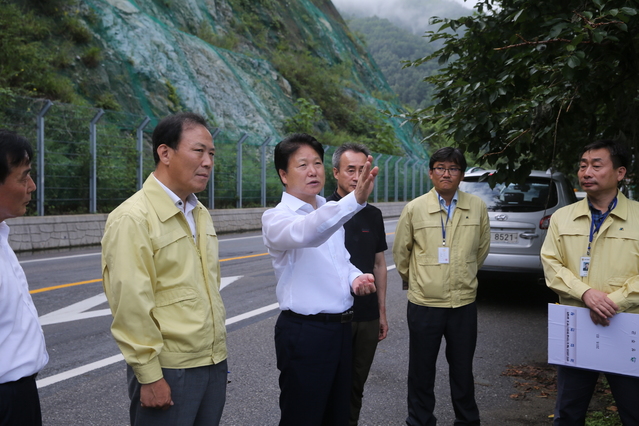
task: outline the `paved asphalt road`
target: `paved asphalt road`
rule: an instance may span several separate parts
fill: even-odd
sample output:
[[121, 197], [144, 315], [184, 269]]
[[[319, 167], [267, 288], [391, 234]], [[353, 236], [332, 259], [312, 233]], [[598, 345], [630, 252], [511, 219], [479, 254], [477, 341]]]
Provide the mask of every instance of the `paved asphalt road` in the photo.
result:
[[[110, 315], [102, 294], [99, 248], [91, 248], [20, 255], [43, 325], [51, 360], [38, 377], [45, 425], [128, 425], [125, 365], [109, 332]], [[274, 275], [259, 233], [220, 236], [223, 284], [222, 295], [226, 306], [230, 371], [223, 425], [276, 425], [278, 421], [278, 389], [273, 340], [273, 330], [277, 314]], [[479, 338], [475, 361], [476, 393], [484, 425], [548, 425], [553, 399], [536, 397], [533, 392], [518, 401], [510, 397], [516, 393], [515, 378], [502, 375], [509, 365], [544, 364], [546, 359], [546, 304], [554, 299], [544, 287], [517, 277], [493, 277], [481, 279], [478, 302], [479, 318]], [[360, 425], [402, 425], [406, 415], [406, 387], [408, 335], [405, 317], [406, 299], [389, 250], [387, 257], [389, 268], [388, 314], [390, 329], [388, 338], [380, 343], [366, 388]], [[441, 425], [451, 425], [454, 420], [449, 398], [447, 366], [443, 352], [440, 356], [436, 389], [438, 400], [436, 412]], [[388, 221], [387, 226], [389, 247], [392, 245], [395, 221]]]

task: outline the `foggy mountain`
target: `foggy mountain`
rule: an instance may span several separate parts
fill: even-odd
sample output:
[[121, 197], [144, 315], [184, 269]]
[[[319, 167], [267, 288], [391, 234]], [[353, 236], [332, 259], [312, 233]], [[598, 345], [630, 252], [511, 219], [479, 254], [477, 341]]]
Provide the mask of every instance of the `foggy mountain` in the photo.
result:
[[421, 35], [428, 30], [436, 30], [438, 26], [430, 27], [429, 22], [432, 16], [455, 18], [473, 13], [472, 6], [475, 2], [471, 0], [465, 3], [461, 0], [333, 0], [333, 3], [344, 17], [348, 19], [349, 16], [362, 17], [369, 17], [374, 16], [387, 19], [399, 27], [410, 31], [414, 34]]

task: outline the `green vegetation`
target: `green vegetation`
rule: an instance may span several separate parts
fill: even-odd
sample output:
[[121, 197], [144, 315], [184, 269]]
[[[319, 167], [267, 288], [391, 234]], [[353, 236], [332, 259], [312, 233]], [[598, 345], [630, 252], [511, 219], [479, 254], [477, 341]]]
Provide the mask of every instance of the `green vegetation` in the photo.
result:
[[314, 133], [314, 127], [320, 120], [322, 116], [322, 112], [320, 107], [311, 103], [307, 99], [299, 98], [295, 104], [298, 110], [297, 114], [285, 120], [285, 133]]
[[76, 17], [67, 15], [63, 17], [60, 28], [61, 32], [66, 34], [75, 42], [80, 44], [83, 43], [89, 43], [92, 39], [92, 34], [88, 28]]
[[165, 83], [168, 93], [167, 98], [169, 102], [169, 110], [174, 113], [182, 110], [181, 109], [180, 99], [176, 89], [170, 81], [166, 79]]
[[37, 17], [33, 12], [23, 13], [18, 6], [7, 0], [0, 0], [0, 87], [9, 88], [19, 93], [32, 96], [47, 95], [67, 101], [72, 101], [72, 89], [67, 81], [59, 81], [56, 74], [56, 70], [52, 64], [53, 56], [47, 48], [45, 42], [50, 37], [50, 27], [44, 19]]
[[322, 139], [327, 143], [333, 145], [343, 140], [348, 141], [355, 141], [366, 144], [370, 149], [376, 152], [396, 155], [401, 153], [401, 149], [396, 144], [394, 138], [394, 130], [388, 122], [388, 118], [373, 107], [363, 105], [344, 89], [349, 67], [344, 64], [340, 64], [331, 66], [321, 59], [312, 55], [308, 52], [297, 52], [288, 51], [278, 53], [272, 61], [282, 75], [290, 82], [298, 96], [313, 102], [318, 107], [329, 127], [324, 132]]
[[412, 60], [432, 54], [435, 49], [422, 37], [400, 28], [386, 19], [376, 17], [354, 18], [348, 22], [349, 27], [361, 35], [365, 41], [369, 51], [380, 68], [393, 90], [397, 93], [402, 104], [406, 105], [412, 108], [423, 108], [432, 104], [433, 86], [423, 82], [425, 77], [433, 75], [438, 69], [437, 64], [430, 62], [425, 64], [419, 68], [404, 68], [402, 62]]
[[[436, 87], [436, 105], [411, 114], [416, 121], [428, 123], [441, 122], [445, 133], [453, 140], [498, 169], [496, 179], [513, 181], [523, 179], [532, 168], [545, 169], [552, 166], [566, 173], [575, 169], [576, 161], [575, 152], [587, 143], [598, 138], [624, 138], [634, 151], [639, 147], [639, 122], [636, 118], [639, 107], [639, 81], [636, 77], [637, 61], [636, 47], [639, 42], [639, 0], [594, 0], [590, 2], [575, 0], [556, 2], [545, 0], [534, 3], [524, 0], [482, 0], [476, 5], [477, 11], [475, 15], [452, 20], [439, 20], [442, 25], [439, 32], [429, 34], [432, 41], [444, 41], [443, 47], [433, 54], [413, 62], [415, 66], [434, 60], [445, 68], [427, 80]], [[632, 174], [637, 174], [639, 164], [635, 164]]]
[[217, 35], [209, 23], [205, 21], [201, 21], [198, 27], [197, 34], [196, 32], [197, 37], [210, 44], [217, 47], [223, 48], [229, 50], [233, 50], [237, 45], [239, 41], [238, 37], [232, 32], [225, 35]]
[[[354, 64], [342, 58], [352, 56], [335, 57], [333, 52], [324, 51], [316, 38], [309, 37], [304, 29], [317, 25], [317, 19], [298, 3], [289, 2], [290, 8], [283, 11], [277, 3], [271, 0], [261, 0], [257, 8], [255, 3], [247, 0], [229, 0], [235, 15], [233, 24], [236, 34], [249, 41], [261, 51], [261, 55], [272, 63], [281, 75], [291, 84], [294, 98], [303, 99], [309, 104], [296, 104], [298, 113], [286, 121], [284, 128], [286, 132], [302, 128], [320, 133], [322, 142], [329, 144], [338, 144], [344, 141], [356, 141], [366, 144], [376, 152], [401, 155], [402, 151], [396, 140], [395, 131], [388, 118], [372, 106], [366, 106], [361, 95], [367, 90], [353, 74]], [[386, 100], [393, 99], [395, 95], [384, 86], [375, 90], [374, 97]], [[364, 48], [344, 26], [344, 36], [354, 42], [354, 54], [365, 52]], [[326, 8], [325, 2], [315, 2], [318, 8]], [[312, 112], [308, 109], [311, 105], [318, 108]], [[218, 45], [213, 41], [208, 42]]]
[[14, 93], [21, 95], [47, 98], [64, 102], [81, 104], [85, 102], [77, 94], [77, 90], [65, 71], [74, 65], [74, 56], [79, 56], [86, 67], [96, 67], [102, 59], [100, 47], [88, 44], [93, 41], [92, 31], [79, 19], [78, 0], [28, 0], [24, 1], [0, 0], [0, 87], [10, 90]]
[[611, 412], [596, 411], [588, 414], [586, 419], [585, 426], [622, 426], [621, 421], [617, 413]]
[[616, 404], [611, 392], [610, 387], [605, 377], [601, 376], [596, 386], [593, 399], [603, 408], [597, 410], [587, 412], [585, 426], [622, 426], [621, 420], [617, 412]]
[[121, 106], [119, 104], [115, 99], [112, 93], [104, 93], [99, 95], [96, 99], [95, 106], [97, 108], [101, 108], [106, 110], [119, 111], [121, 110]]
[[86, 66], [90, 68], [94, 68], [98, 66], [102, 60], [101, 48], [93, 46], [89, 48], [82, 54], [81, 59]]
[[[380, 152], [398, 154], [402, 152], [391, 120], [379, 113], [377, 105], [369, 105], [372, 96], [382, 101], [396, 102], [395, 95], [380, 78], [378, 82], [368, 70], [375, 68], [366, 56], [351, 60], [366, 51], [328, 3], [323, 1], [312, 2], [308, 0], [290, 3], [290, 7], [282, 9], [280, 3], [272, 0], [227, 0], [232, 12], [224, 21], [210, 16], [194, 21], [191, 16], [174, 7], [175, 3], [169, 0], [154, 0], [155, 5], [182, 30], [195, 35], [210, 45], [270, 61], [291, 85], [294, 98], [302, 98], [318, 108], [319, 115], [311, 128], [327, 141], [357, 140]], [[128, 74], [126, 62], [135, 60], [127, 56], [118, 61], [117, 53], [105, 58], [104, 37], [94, 37], [95, 31], [101, 31], [102, 24], [91, 3], [76, 0], [0, 0], [0, 86], [20, 95], [41, 97], [79, 105], [91, 104], [104, 109], [140, 108], [132, 75]], [[154, 90], [162, 95], [164, 87], [167, 102], [153, 102], [151, 107], [174, 112], [183, 109], [178, 93], [172, 83], [159, 78]], [[345, 46], [322, 38], [322, 25], [317, 18], [325, 16], [345, 41]], [[121, 89], [111, 90], [119, 76]], [[291, 123], [273, 123], [277, 126], [298, 126]], [[362, 81], [363, 77], [374, 81]]]

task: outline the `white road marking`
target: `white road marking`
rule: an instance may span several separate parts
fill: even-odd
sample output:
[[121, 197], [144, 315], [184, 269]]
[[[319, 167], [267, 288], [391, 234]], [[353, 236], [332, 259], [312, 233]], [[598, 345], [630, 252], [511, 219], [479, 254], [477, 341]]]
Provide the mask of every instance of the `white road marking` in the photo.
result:
[[55, 311], [52, 312], [39, 317], [41, 326], [67, 322], [90, 318], [101, 316], [111, 315], [110, 309], [103, 309], [94, 311], [84, 312], [94, 307], [107, 302], [106, 295], [102, 293], [97, 295]]
[[[125, 360], [121, 353], [110, 357], [57, 374], [36, 381], [36, 384], [40, 390], [45, 387], [89, 372]], [[89, 309], [102, 303], [106, 302], [106, 296], [100, 294], [59, 310], [40, 317], [40, 321], [49, 316], [55, 313], [59, 314], [63, 311], [70, 315], [75, 315], [77, 319], [84, 319], [79, 317], [94, 312], [98, 312], [107, 311], [109, 316], [111, 312], [108, 308], [100, 311], [84, 312], [78, 312], [78, 310], [85, 306], [90, 306], [84, 309]], [[277, 309], [279, 306], [278, 302], [226, 319], [227, 326], [246, 319]], [[230, 277], [226, 278], [227, 282], [222, 277], [222, 288], [241, 278], [241, 277]], [[389, 271], [395, 269], [395, 265], [390, 265], [385, 268]], [[103, 302], [96, 303], [101, 299], [103, 297]], [[89, 315], [83, 318], [91, 318]], [[47, 324], [54, 324], [54, 322], [50, 322]]]
[[58, 260], [62, 260], [92, 256], [100, 255], [102, 253], [99, 252], [95, 253], [82, 254], [65, 256], [46, 258], [27, 260], [19, 261], [20, 264], [25, 264], [38, 262], [49, 261]]
[[[41, 388], [69, 379], [89, 372], [101, 368], [124, 360], [122, 354], [118, 354], [86, 365], [82, 366], [54, 375], [36, 381], [37, 387]], [[247, 319], [278, 308], [279, 307], [278, 303], [275, 303], [231, 318], [227, 319], [225, 323], [227, 326], [234, 323]], [[97, 296], [92, 299], [94, 299], [91, 303], [97, 300]], [[87, 302], [90, 299], [87, 300], [79, 303]], [[102, 293], [98, 296], [104, 296]]]
[[36, 381], [37, 388], [41, 388], [72, 378], [89, 372], [124, 360], [122, 354], [118, 354], [92, 363], [69, 370], [65, 372], [44, 378]]
[[[90, 311], [88, 310], [107, 302], [104, 292], [97, 295], [39, 317], [41, 326], [67, 322], [102, 316], [108, 316], [112, 314], [109, 308], [105, 309]], [[223, 277], [221, 280], [221, 289], [242, 278], [244, 276], [235, 276], [231, 277]]]
[[226, 325], [234, 324], [235, 323], [261, 314], [279, 308], [279, 303], [275, 303], [252, 311], [247, 312], [247, 313], [235, 316], [226, 320]]

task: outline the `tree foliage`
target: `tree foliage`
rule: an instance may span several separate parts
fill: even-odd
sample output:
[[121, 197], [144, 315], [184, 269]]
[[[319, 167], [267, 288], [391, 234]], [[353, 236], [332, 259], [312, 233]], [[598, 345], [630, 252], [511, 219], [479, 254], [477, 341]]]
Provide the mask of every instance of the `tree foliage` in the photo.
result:
[[636, 118], [639, 108], [638, 50], [639, 44], [639, 0], [567, 0], [563, 1], [481, 0], [474, 15], [452, 20], [442, 18], [440, 30], [429, 34], [431, 40], [444, 40], [443, 47], [431, 55], [413, 62], [412, 67], [433, 60], [444, 66], [440, 73], [425, 80], [436, 86], [436, 105], [407, 116], [419, 122], [442, 122], [443, 131], [472, 154], [480, 155], [485, 164], [498, 168], [497, 179], [520, 180], [532, 169], [545, 169], [551, 166], [565, 172], [575, 171], [580, 148], [591, 141], [602, 138], [621, 138], [636, 152], [639, 128], [639, 122]]

